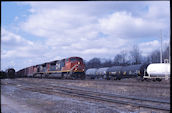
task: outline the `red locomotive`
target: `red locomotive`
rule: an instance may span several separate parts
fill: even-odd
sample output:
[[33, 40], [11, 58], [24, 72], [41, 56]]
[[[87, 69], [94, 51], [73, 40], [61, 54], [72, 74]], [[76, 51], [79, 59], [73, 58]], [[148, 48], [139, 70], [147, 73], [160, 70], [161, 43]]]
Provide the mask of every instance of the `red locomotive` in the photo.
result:
[[34, 66], [28, 67], [18, 71], [17, 74], [17, 76], [22, 77], [42, 77], [59, 78], [70, 78], [75, 79], [79, 78], [84, 79], [85, 77], [85, 66], [83, 62], [83, 59], [79, 57], [71, 57], [69, 58], [68, 58], [60, 60], [56, 60], [51, 62], [46, 62], [48, 63], [41, 64]]

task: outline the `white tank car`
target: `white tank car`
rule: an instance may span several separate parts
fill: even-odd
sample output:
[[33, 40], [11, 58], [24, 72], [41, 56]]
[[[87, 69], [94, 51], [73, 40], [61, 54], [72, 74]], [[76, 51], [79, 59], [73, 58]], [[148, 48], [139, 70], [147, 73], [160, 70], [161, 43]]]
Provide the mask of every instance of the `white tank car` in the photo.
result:
[[153, 63], [155, 64], [150, 64], [147, 68], [147, 72], [149, 76], [160, 76], [158, 77], [170, 76], [170, 64], [168, 63]]

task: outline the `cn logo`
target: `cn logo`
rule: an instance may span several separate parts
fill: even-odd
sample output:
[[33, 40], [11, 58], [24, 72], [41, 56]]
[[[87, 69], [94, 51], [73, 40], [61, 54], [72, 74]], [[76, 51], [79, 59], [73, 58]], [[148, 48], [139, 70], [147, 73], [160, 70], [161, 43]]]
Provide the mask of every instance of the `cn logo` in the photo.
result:
[[60, 68], [60, 64], [56, 64], [56, 69], [59, 69]]

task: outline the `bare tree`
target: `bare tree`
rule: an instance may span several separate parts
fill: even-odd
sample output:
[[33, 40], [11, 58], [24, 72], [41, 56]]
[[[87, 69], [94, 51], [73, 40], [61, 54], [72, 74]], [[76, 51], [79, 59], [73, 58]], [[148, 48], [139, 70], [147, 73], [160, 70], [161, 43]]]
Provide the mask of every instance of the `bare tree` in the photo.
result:
[[134, 45], [132, 50], [130, 52], [131, 63], [134, 64], [140, 64], [141, 63], [142, 55], [141, 57], [141, 52], [138, 46], [136, 45]]
[[146, 56], [142, 58], [142, 61], [145, 63], [151, 63], [152, 61], [151, 62], [151, 57], [150, 56]]
[[117, 54], [114, 59], [114, 65], [118, 65], [122, 64], [122, 55], [121, 54]]
[[165, 51], [163, 51], [163, 62], [164, 60], [164, 59], [168, 59], [169, 61], [169, 47], [170, 46], [166, 47]]
[[153, 63], [160, 63], [160, 51], [158, 50], [156, 50], [152, 52], [150, 56], [152, 64]]
[[122, 57], [122, 65], [126, 65], [127, 61], [127, 53], [124, 49], [121, 53]]
[[114, 59], [114, 64], [117, 65], [127, 65], [128, 64], [127, 57], [127, 53], [124, 49], [122, 52], [121, 50], [121, 53], [116, 55]]
[[102, 67], [109, 67], [113, 65], [112, 61], [109, 59], [107, 60], [103, 63], [102, 62]]
[[101, 62], [99, 58], [94, 58], [90, 60], [86, 63], [86, 67], [87, 69], [90, 68], [99, 68], [101, 66]]
[[[147, 57], [150, 57], [150, 61], [153, 63], [160, 63], [160, 51], [159, 50], [155, 50], [150, 54], [151, 55]], [[169, 59], [169, 47], [170, 46], [166, 47], [165, 51], [162, 51], [162, 62], [164, 62], [164, 59]]]

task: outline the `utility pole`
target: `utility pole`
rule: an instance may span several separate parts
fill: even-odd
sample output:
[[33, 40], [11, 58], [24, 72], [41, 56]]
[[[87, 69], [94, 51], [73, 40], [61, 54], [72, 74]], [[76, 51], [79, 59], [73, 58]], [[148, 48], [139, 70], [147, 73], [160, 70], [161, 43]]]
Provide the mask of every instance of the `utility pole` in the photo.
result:
[[[170, 59], [171, 61], [170, 56], [170, 46], [171, 48], [170, 41], [171, 43], [171, 39], [170, 37], [169, 43], [169, 63], [171, 63], [171, 62]], [[171, 31], [168, 32], [170, 32], [170, 36], [171, 36]]]
[[160, 40], [161, 45], [159, 46], [161, 46], [160, 49], [160, 63], [162, 63], [162, 31], [161, 29]]

